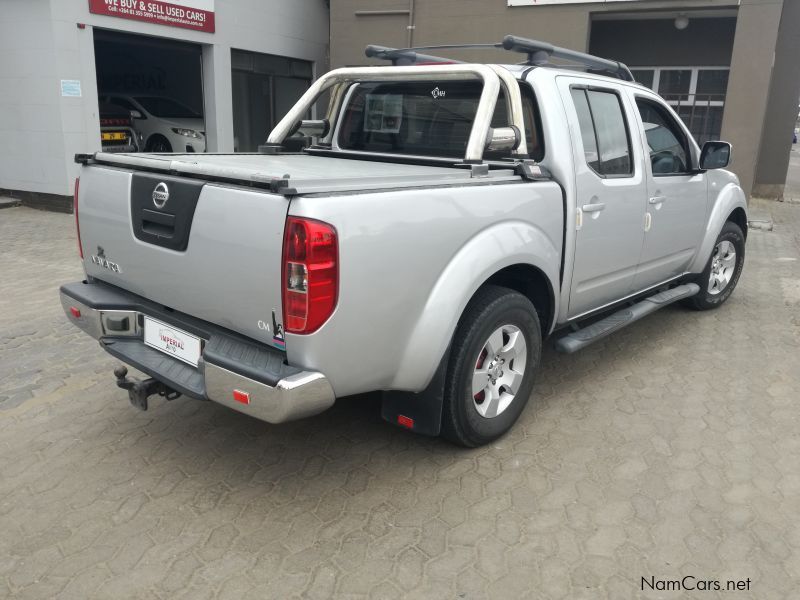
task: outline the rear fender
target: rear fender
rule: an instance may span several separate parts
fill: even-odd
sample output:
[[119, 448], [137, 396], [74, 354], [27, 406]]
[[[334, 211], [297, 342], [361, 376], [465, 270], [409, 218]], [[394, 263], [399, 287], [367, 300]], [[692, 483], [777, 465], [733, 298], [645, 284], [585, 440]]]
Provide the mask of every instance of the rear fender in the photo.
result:
[[[697, 254], [689, 269], [690, 273], [699, 273], [703, 271], [710, 256], [722, 228], [735, 209], [740, 208], [747, 214], [747, 206], [746, 197], [741, 187], [736, 182], [729, 182], [723, 186], [716, 198], [707, 222], [702, 241]], [[710, 180], [710, 192], [715, 185], [715, 181]]]
[[558, 314], [558, 301], [560, 253], [558, 248], [542, 229], [521, 221], [496, 223], [471, 239], [450, 260], [431, 292], [417, 322], [410, 335], [392, 383], [391, 389], [420, 389], [420, 373], [427, 373], [422, 388], [429, 384], [451, 340], [459, 320], [467, 304], [474, 294], [492, 275], [509, 266], [523, 264], [534, 266], [545, 274], [553, 291], [553, 314]]

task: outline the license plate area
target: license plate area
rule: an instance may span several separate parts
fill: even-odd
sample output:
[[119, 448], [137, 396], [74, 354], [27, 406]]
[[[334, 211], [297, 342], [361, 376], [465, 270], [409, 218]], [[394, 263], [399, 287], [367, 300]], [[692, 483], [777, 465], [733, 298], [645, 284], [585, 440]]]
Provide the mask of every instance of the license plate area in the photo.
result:
[[144, 332], [143, 339], [145, 344], [195, 367], [197, 367], [202, 352], [202, 339], [196, 336], [145, 315], [144, 320]]
[[102, 132], [101, 135], [101, 141], [125, 141], [127, 138], [127, 134], [123, 132]]

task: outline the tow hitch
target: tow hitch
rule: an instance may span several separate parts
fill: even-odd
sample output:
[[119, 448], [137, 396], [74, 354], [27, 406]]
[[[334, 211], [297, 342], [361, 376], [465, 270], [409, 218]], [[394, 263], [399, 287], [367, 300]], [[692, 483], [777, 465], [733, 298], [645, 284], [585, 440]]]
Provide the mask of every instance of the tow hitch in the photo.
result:
[[152, 395], [157, 394], [164, 397], [168, 400], [172, 400], [178, 398], [181, 394], [158, 381], [152, 378], [141, 380], [131, 377], [127, 377], [128, 369], [121, 365], [114, 370], [117, 386], [128, 391], [129, 399], [130, 403], [135, 407], [146, 412], [148, 408], [148, 397]]

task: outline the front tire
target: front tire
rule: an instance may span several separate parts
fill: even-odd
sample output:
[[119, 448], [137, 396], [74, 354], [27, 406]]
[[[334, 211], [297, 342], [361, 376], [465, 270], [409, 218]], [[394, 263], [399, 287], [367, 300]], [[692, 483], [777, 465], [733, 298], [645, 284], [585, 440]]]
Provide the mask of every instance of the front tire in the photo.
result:
[[467, 447], [475, 447], [489, 443], [506, 433], [516, 421], [526, 405], [532, 389], [541, 354], [542, 339], [539, 319], [533, 304], [523, 295], [510, 289], [494, 286], [486, 286], [477, 292], [462, 316], [454, 336], [445, 387], [442, 427], [442, 436], [450, 442]]
[[149, 140], [147, 146], [147, 152], [154, 153], [172, 153], [172, 147], [169, 141], [164, 137], [160, 135], [153, 135]]
[[728, 221], [723, 227], [717, 239], [711, 256], [704, 270], [694, 281], [700, 286], [700, 292], [686, 301], [689, 306], [697, 310], [707, 310], [718, 308], [730, 297], [738, 282], [743, 268], [745, 255], [745, 240], [741, 228], [735, 223]]

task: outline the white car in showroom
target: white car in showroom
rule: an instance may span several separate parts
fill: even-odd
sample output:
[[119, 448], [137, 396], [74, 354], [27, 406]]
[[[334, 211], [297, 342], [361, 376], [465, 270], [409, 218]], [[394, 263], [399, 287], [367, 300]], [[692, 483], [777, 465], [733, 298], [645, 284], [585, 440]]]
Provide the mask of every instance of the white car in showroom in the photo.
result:
[[201, 153], [206, 151], [205, 125], [202, 115], [178, 101], [167, 97], [142, 94], [115, 94], [101, 94], [100, 101], [122, 107], [130, 111], [135, 121], [136, 128], [143, 136], [143, 149], [147, 152], [159, 153], [180, 152], [194, 152]]

